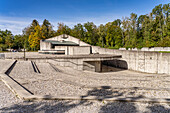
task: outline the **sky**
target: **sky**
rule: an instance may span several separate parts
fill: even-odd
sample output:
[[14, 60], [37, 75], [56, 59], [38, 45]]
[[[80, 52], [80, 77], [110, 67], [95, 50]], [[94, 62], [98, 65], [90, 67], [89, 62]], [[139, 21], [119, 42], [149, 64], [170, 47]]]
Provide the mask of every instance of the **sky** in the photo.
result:
[[11, 31], [14, 35], [18, 34], [22, 34], [22, 30], [30, 25], [33, 19], [34, 19], [38, 20], [41, 25], [44, 19], [45, 19], [49, 20], [52, 25], [54, 26], [54, 30], [57, 30], [57, 23], [62, 22], [70, 27], [72, 27], [77, 24], [80, 23], [82, 24], [86, 22], [94, 22], [97, 26], [101, 24], [105, 24], [108, 22], [114, 21], [116, 19], [122, 19], [122, 17], [129, 17], [132, 12], [137, 14], [138, 16], [141, 15], [147, 14], [152, 11], [153, 8], [157, 5], [170, 3], [170, 1], [168, 0], [0, 0], [0, 29], [3, 30], [7, 29]]

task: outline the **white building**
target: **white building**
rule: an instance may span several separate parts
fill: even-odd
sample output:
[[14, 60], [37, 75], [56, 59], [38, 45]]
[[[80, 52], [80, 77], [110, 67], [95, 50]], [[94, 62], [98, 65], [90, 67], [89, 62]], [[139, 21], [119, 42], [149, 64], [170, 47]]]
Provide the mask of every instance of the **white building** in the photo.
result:
[[72, 55], [89, 54], [91, 53], [91, 45], [88, 44], [82, 41], [81, 40], [71, 36], [64, 34], [62, 35], [61, 35], [47, 39], [43, 40], [40, 41], [40, 48], [39, 53], [52, 54], [59, 54]]

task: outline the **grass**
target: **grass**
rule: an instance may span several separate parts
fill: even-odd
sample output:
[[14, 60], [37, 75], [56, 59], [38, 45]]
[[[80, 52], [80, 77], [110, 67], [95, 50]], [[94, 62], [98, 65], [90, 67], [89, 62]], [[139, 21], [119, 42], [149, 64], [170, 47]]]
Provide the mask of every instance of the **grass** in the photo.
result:
[[159, 51], [159, 53], [170, 53], [170, 51]]
[[108, 47], [108, 49], [120, 49], [117, 47]]

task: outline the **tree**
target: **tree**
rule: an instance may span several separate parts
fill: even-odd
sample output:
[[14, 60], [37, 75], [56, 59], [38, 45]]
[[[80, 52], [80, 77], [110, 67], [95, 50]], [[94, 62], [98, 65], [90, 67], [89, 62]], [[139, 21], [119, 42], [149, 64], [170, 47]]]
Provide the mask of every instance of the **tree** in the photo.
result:
[[117, 20], [116, 20], [111, 23], [107, 23], [107, 28], [108, 26], [107, 30], [107, 34], [105, 39], [106, 41], [106, 45], [110, 47], [121, 47], [122, 45], [122, 31], [120, 27], [120, 24], [116, 24], [117, 22]]
[[25, 41], [25, 37], [22, 35], [15, 35], [14, 38], [14, 43], [13, 48], [18, 49], [24, 48]]
[[58, 29], [55, 35], [67, 34], [68, 36], [71, 32], [71, 29], [66, 25], [63, 23], [58, 23]]
[[105, 40], [106, 34], [106, 30], [104, 25], [103, 24], [99, 24], [101, 25], [98, 27], [98, 37], [99, 35], [98, 45], [104, 47], [104, 45], [106, 41]]
[[39, 25], [38, 21], [35, 19], [34, 19], [29, 27], [24, 28], [23, 33], [24, 35], [28, 36], [32, 33], [30, 32], [36, 32], [34, 31], [36, 26]]
[[5, 30], [4, 34], [5, 36], [5, 43], [7, 46], [8, 48], [9, 46], [10, 50], [13, 45], [13, 36], [11, 32], [12, 31]]
[[53, 27], [49, 21], [45, 19], [43, 22], [42, 26], [41, 27], [43, 33], [46, 38], [50, 38], [54, 36], [54, 32]]
[[82, 24], [78, 23], [80, 24], [75, 25], [71, 32], [71, 35], [78, 38], [83, 41], [84, 41], [85, 35], [84, 37], [85, 32]]
[[96, 45], [98, 41], [97, 30], [97, 26], [92, 22], [88, 22], [84, 24], [85, 30], [86, 31], [85, 34], [85, 41], [89, 43], [89, 44]]
[[30, 36], [29, 34], [29, 40], [28, 40], [31, 48], [35, 50], [38, 50], [40, 46], [40, 41], [41, 39], [45, 39], [45, 37], [43, 33], [42, 34], [42, 30], [40, 26], [38, 25], [37, 25], [34, 30], [34, 32], [31, 32]]

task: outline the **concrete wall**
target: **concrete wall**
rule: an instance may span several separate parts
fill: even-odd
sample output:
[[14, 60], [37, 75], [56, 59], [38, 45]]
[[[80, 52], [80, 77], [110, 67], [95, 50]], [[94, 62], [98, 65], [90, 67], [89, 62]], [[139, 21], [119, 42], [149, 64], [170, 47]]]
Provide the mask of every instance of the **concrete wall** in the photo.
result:
[[90, 54], [90, 46], [69, 46], [69, 55], [77, 55], [86, 54]]
[[68, 46], [55, 46], [55, 50], [64, 50], [65, 51], [65, 55], [69, 55]]
[[44, 41], [40, 40], [40, 50], [51, 50], [51, 43], [47, 42], [42, 42]]
[[95, 71], [95, 62], [90, 62], [87, 61], [83, 62], [83, 70], [90, 71], [96, 72]]
[[[102, 70], [102, 69], [101, 61], [109, 60], [113, 60], [115, 58], [109, 58], [111, 59], [107, 58], [66, 58], [68, 59], [64, 58], [59, 58], [57, 59], [46, 59], [45, 62], [48, 62], [52, 64], [61, 66], [70, 67], [77, 70], [85, 70], [97, 72], [101, 72]], [[31, 59], [32, 61], [39, 62], [42, 60], [40, 59], [34, 59], [36, 60]]]
[[[109, 54], [122, 55], [122, 58], [117, 60], [109, 61], [109, 65], [110, 65], [121, 68], [126, 68], [130, 70], [141, 71], [139, 72], [156, 73], [164, 74], [162, 73], [169, 74], [170, 74], [170, 53], [163, 53], [147, 51], [137, 51], [121, 50], [111, 49], [101, 48], [97, 46], [92, 46], [92, 52], [94, 53], [105, 54]], [[144, 48], [145, 50], [148, 48]]]
[[5, 58], [5, 54], [1, 53], [0, 54], [0, 59], [4, 59]]

